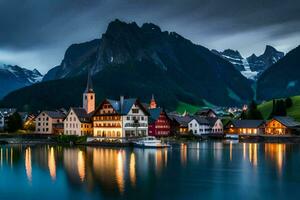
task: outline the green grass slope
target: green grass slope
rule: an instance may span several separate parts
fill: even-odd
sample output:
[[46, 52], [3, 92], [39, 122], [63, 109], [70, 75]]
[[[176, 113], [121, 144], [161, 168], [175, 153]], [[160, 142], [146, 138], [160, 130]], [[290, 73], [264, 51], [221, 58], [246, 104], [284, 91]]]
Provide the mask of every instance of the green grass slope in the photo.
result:
[[[293, 96], [295, 97], [291, 97], [293, 102], [293, 106], [287, 110], [287, 112], [288, 116], [293, 117], [295, 120], [300, 121], [300, 96]], [[272, 110], [272, 101], [268, 101], [259, 105], [258, 108], [261, 112], [265, 120], [266, 119], [269, 117], [269, 116]]]

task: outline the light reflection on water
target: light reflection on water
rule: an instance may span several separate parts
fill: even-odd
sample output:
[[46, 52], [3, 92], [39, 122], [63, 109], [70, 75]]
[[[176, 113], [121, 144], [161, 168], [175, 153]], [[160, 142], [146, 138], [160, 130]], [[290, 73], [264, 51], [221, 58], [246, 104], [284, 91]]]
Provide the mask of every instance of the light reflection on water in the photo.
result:
[[[15, 185], [15, 189], [6, 191], [7, 194], [14, 195], [14, 191], [19, 190], [21, 194], [25, 194], [24, 199], [28, 198], [32, 195], [42, 195], [38, 193], [51, 192], [37, 189], [43, 187], [43, 183], [52, 186], [49, 190], [57, 188], [63, 188], [61, 197], [69, 197], [70, 193], [75, 193], [88, 199], [113, 198], [143, 197], [149, 199], [170, 195], [178, 199], [184, 195], [192, 195], [196, 197], [212, 197], [210, 192], [220, 192], [226, 196], [232, 189], [233, 185], [241, 188], [231, 197], [240, 197], [244, 189], [251, 185], [255, 191], [264, 196], [263, 191], [257, 186], [262, 183], [274, 189], [274, 197], [279, 198], [281, 193], [275, 196], [276, 190], [286, 192], [292, 187], [284, 187], [285, 184], [290, 184], [288, 180], [293, 179], [295, 184], [300, 186], [300, 176], [295, 174], [300, 172], [300, 164], [294, 165], [300, 162], [300, 146], [288, 144], [266, 144], [225, 142], [209, 142], [181, 143], [170, 149], [145, 149], [81, 147], [39, 146], [1, 146], [0, 151], [0, 177], [14, 182], [17, 176], [20, 183]], [[0, 182], [0, 189], [5, 182]], [[283, 184], [274, 185], [278, 181]]]

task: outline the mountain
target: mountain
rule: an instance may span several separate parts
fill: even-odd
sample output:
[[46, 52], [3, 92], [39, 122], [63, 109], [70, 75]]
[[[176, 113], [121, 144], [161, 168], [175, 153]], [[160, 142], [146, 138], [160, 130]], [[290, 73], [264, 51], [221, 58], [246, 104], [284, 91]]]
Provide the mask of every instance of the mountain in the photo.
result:
[[229, 49], [225, 50], [222, 52], [220, 52], [216, 50], [212, 50], [212, 52], [222, 57], [232, 63], [238, 71], [240, 71], [242, 75], [249, 79], [256, 80], [260, 75], [262, 73], [272, 65], [274, 64], [282, 58], [283, 58], [284, 54], [283, 52], [279, 52], [273, 47], [269, 45], [267, 45], [263, 54], [259, 56], [257, 56], [254, 54], [247, 58], [243, 58], [239, 52]]
[[[85, 85], [87, 70], [90, 69], [93, 75], [93, 80], [98, 102], [105, 97], [117, 98], [120, 94], [139, 97], [144, 101], [148, 100], [151, 94], [155, 94], [163, 106], [173, 110], [180, 101], [198, 105], [207, 102], [218, 105], [234, 105], [243, 103], [254, 97], [249, 81], [236, 70], [232, 64], [216, 55], [206, 48], [195, 44], [174, 32], [163, 31], [156, 25], [149, 23], [139, 26], [135, 23], [127, 23], [116, 20], [109, 24], [107, 29], [100, 39], [84, 43], [72, 45], [68, 48], [60, 65], [52, 69], [46, 74], [42, 83], [13, 92], [3, 99], [2, 105], [10, 104], [16, 107], [23, 108], [40, 109], [74, 105], [80, 105], [81, 97]], [[22, 101], [18, 100], [22, 97]]]
[[299, 95], [300, 91], [300, 75], [299, 77], [300, 71], [300, 46], [299, 46], [288, 53], [284, 57], [265, 71], [258, 80], [257, 85], [257, 98], [261, 100], [276, 98]]
[[0, 99], [10, 92], [17, 89], [27, 86], [28, 86], [41, 81], [43, 77], [39, 71], [35, 69], [33, 70], [32, 71], [15, 65], [16, 66], [3, 64], [0, 63], [0, 86], [1, 84], [0, 91]]

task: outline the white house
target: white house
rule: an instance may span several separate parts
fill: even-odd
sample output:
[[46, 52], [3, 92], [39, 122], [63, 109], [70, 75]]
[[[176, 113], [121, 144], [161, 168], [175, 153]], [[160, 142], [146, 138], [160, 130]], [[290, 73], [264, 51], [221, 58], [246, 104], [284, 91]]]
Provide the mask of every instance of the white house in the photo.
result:
[[63, 121], [65, 117], [66, 116], [62, 113], [58, 111], [42, 111], [36, 118], [36, 128], [35, 132], [39, 134], [62, 134], [63, 132]]
[[222, 134], [224, 133], [223, 129], [223, 125], [222, 121], [218, 118], [212, 117], [206, 117], [205, 119], [209, 122], [211, 130], [211, 134]]
[[205, 134], [209, 134], [211, 133], [211, 129], [209, 121], [204, 117], [198, 116], [194, 116], [190, 121], [188, 124], [188, 131], [194, 135], [199, 136]]
[[76, 136], [91, 135], [92, 133], [92, 128], [91, 117], [86, 111], [84, 108], [70, 108], [70, 110], [67, 115], [64, 121], [64, 135], [78, 135]]
[[121, 95], [120, 100], [111, 100], [107, 99], [103, 101], [100, 105], [95, 111], [92, 118], [94, 136], [102, 137], [115, 138], [133, 137], [142, 136], [148, 136], [148, 118], [149, 114], [145, 107], [136, 99], [125, 99]]

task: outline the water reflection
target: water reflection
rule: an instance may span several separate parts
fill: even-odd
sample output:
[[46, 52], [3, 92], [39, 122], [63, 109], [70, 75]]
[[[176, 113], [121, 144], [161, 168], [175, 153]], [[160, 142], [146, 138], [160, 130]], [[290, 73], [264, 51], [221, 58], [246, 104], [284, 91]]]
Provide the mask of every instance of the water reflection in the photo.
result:
[[[6, 171], [0, 175], [3, 180], [9, 180], [10, 177], [5, 177], [6, 172], [18, 174], [14, 178], [21, 173], [25, 182], [19, 186], [19, 190], [29, 185], [30, 187], [24, 189], [36, 188], [43, 180], [44, 187], [51, 186], [64, 187], [64, 191], [71, 193], [77, 192], [84, 195], [77, 197], [82, 199], [86, 195], [97, 194], [105, 198], [92, 198], [96, 199], [116, 199], [120, 198], [129, 199], [129, 197], [136, 198], [155, 199], [157, 194], [161, 195], [166, 189], [171, 195], [175, 188], [180, 187], [182, 192], [192, 184], [194, 188], [187, 190], [187, 195], [194, 192], [194, 196], [199, 196], [199, 191], [202, 186], [213, 188], [218, 188], [217, 192], [230, 190], [229, 185], [235, 184], [237, 189], [231, 192], [243, 191], [250, 185], [257, 188], [263, 180], [266, 187], [278, 179], [278, 172], [281, 178], [288, 173], [283, 173], [285, 166], [290, 164], [289, 170], [300, 171], [300, 166], [296, 165], [300, 154], [300, 145], [291, 147], [285, 144], [266, 144], [223, 142], [198, 142], [196, 143], [178, 144], [171, 149], [148, 149], [79, 147], [39, 146], [3, 146], [0, 150], [0, 169]], [[30, 190], [32, 194], [38, 191]], [[22, 181], [21, 175], [18, 181]], [[202, 193], [208, 190], [201, 190]]]
[[27, 178], [29, 182], [32, 182], [32, 172], [31, 157], [31, 149], [29, 146], [27, 149], [26, 147], [25, 154], [25, 167]]
[[272, 161], [276, 163], [276, 166], [280, 175], [282, 172], [283, 164], [286, 151], [286, 144], [265, 144], [265, 152], [266, 158], [271, 160]]
[[54, 147], [50, 147], [52, 148], [48, 149], [48, 166], [50, 175], [52, 180], [54, 181], [56, 178], [56, 164], [55, 160]]

